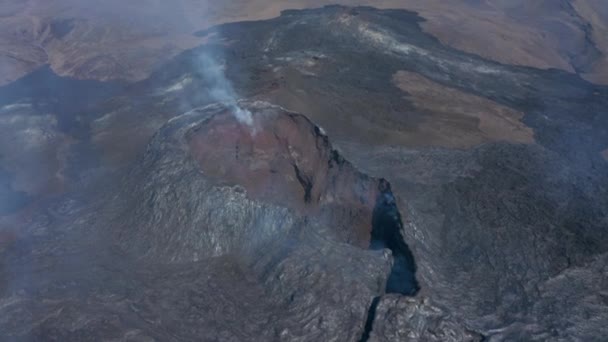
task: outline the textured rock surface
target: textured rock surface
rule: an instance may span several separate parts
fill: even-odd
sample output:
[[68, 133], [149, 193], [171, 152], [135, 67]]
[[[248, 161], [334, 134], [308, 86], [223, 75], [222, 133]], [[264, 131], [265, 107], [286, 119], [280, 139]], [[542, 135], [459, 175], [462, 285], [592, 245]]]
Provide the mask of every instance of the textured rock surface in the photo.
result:
[[332, 148], [326, 136], [305, 117], [261, 102], [245, 104], [253, 114], [253, 127], [240, 122], [222, 105], [193, 111], [173, 119], [154, 136], [141, 162], [131, 173], [126, 182], [125, 194], [132, 206], [127, 207], [116, 225], [119, 241], [129, 251], [161, 262], [196, 261], [201, 258], [237, 252], [253, 252], [268, 240], [287, 235], [295, 229], [312, 229], [311, 221], [324, 230], [324, 236], [365, 248], [369, 245], [373, 210], [378, 191], [378, 182], [358, 172]]
[[[358, 340], [363, 333], [366, 317], [373, 298], [383, 293], [394, 261], [389, 250], [368, 250], [376, 198], [391, 191], [384, 184], [359, 172], [332, 149], [327, 137], [305, 117], [262, 102], [241, 102], [253, 115], [257, 130], [240, 124], [223, 105], [212, 105], [174, 118], [155, 135], [139, 162], [117, 187], [88, 207], [71, 207], [70, 201], [58, 204], [48, 215], [31, 224], [31, 230], [40, 223], [44, 229], [23, 234], [15, 244], [2, 257], [11, 266], [2, 270], [1, 278], [10, 280], [2, 298], [2, 339], [46, 339], [66, 341], [88, 339], [216, 340], [239, 341], [273, 340], [290, 341], [329, 341]], [[226, 129], [254, 139], [276, 136], [286, 138], [284, 149], [274, 150], [275, 145], [251, 144], [255, 147], [269, 147], [277, 167], [274, 191], [289, 197], [281, 201], [247, 189], [248, 184], [239, 184], [260, 171], [260, 158], [250, 158], [240, 164], [244, 177], [219, 179], [217, 174], [207, 175], [203, 159], [204, 141], [193, 142], [203, 129]], [[293, 188], [291, 182], [300, 182], [293, 168], [280, 169], [284, 159], [298, 164], [304, 174], [313, 170], [311, 199], [299, 188]], [[309, 162], [322, 163], [325, 168], [306, 168]], [[233, 141], [212, 140], [219, 146]], [[234, 155], [224, 153], [227, 163]], [[291, 130], [280, 131], [285, 123]], [[290, 191], [299, 195], [289, 199]], [[31, 283], [31, 277], [42, 281]]]
[[433, 305], [425, 298], [418, 298], [402, 297], [394, 295], [388, 295], [381, 298], [376, 308], [376, 317], [369, 342], [381, 341], [482, 341], [483, 337], [480, 335], [465, 329], [458, 323], [451, 319], [446, 312]]
[[[593, 191], [604, 191], [601, 186], [581, 190], [581, 184], [573, 185], [571, 180], [596, 178], [597, 184], [602, 184], [604, 175], [600, 173], [577, 175], [581, 170], [536, 146], [486, 145], [472, 151], [423, 150], [419, 151], [376, 151], [362, 157], [369, 173], [374, 175], [382, 166], [383, 174], [389, 173], [395, 193], [404, 195], [404, 206], [410, 215], [404, 231], [417, 261], [418, 276], [424, 289], [433, 293], [432, 300], [450, 312], [469, 313], [459, 317], [465, 319], [467, 327], [496, 340], [570, 340], [575, 337], [595, 339], [606, 330], [598, 322], [607, 321], [608, 313], [604, 304], [590, 305], [586, 296], [597, 297], [608, 276], [602, 265], [605, 256], [606, 226], [604, 196]], [[585, 269], [577, 279], [563, 276], [580, 268]], [[585, 310], [591, 310], [596, 320], [586, 321]], [[568, 320], [576, 328], [562, 329], [566, 324], [562, 319]], [[547, 290], [559, 286], [563, 293]], [[562, 296], [566, 294], [576, 299], [566, 301]], [[430, 174], [416, 170], [432, 170]], [[566, 291], [566, 283], [574, 286]], [[592, 214], [587, 210], [600, 210]]]
[[[39, 198], [12, 215], [0, 217], [0, 291], [0, 339], [111, 340], [332, 340], [389, 339], [400, 334], [433, 338], [508, 340], [600, 340], [608, 334], [606, 297], [608, 165], [602, 155], [608, 145], [608, 88], [591, 84], [568, 72], [501, 65], [445, 46], [419, 28], [421, 18], [411, 12], [334, 6], [315, 10], [289, 11], [274, 20], [228, 24], [199, 33], [208, 43], [178, 56], [145, 81], [129, 85], [89, 83], [58, 77], [49, 71], [42, 79], [59, 86], [17, 90], [27, 81], [1, 88], [3, 118], [25, 113], [53, 135], [75, 139], [35, 140], [36, 150], [50, 140], [49, 149], [67, 157], [44, 173], [52, 180], [64, 174], [71, 193]], [[203, 107], [213, 102], [211, 76], [198, 68], [201, 55], [215, 59], [240, 94], [254, 100], [242, 102], [256, 112], [255, 100], [267, 100], [291, 111], [260, 103], [261, 108], [284, 113], [248, 138], [222, 106]], [[401, 253], [404, 242], [415, 262], [420, 297], [409, 298], [385, 294], [391, 279], [410, 276], [394, 266], [410, 264], [407, 253]], [[54, 90], [81, 88], [92, 96], [89, 103]], [[23, 137], [22, 121], [4, 120], [2, 130]], [[488, 128], [507, 123], [522, 132], [514, 138]], [[15, 161], [20, 150], [3, 146], [3, 160]], [[346, 160], [343, 167], [320, 167], [335, 160], [333, 149]], [[405, 73], [419, 83], [397, 86], [394, 79]], [[438, 122], [444, 131], [425, 136], [425, 129]], [[6, 179], [20, 175], [5, 163]], [[488, 112], [475, 113], [471, 104], [482, 103]], [[424, 98], [425, 88], [435, 95], [431, 105]], [[257, 188], [250, 178], [273, 186]], [[240, 149], [240, 140], [259, 148]], [[371, 248], [386, 247], [393, 251], [366, 249], [371, 236]], [[302, 112], [322, 129], [292, 111]], [[214, 154], [211, 143], [227, 152]], [[14, 181], [3, 188], [18, 191]], [[383, 244], [374, 244], [375, 237], [385, 237]], [[325, 144], [327, 134], [336, 148]], [[403, 323], [410, 316], [417, 324]]]

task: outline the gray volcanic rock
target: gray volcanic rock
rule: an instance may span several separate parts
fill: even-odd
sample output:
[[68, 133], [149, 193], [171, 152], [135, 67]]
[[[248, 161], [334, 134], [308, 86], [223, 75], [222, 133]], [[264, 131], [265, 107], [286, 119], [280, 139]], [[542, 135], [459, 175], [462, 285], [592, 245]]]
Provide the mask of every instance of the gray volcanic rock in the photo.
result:
[[370, 342], [381, 341], [470, 341], [483, 341], [483, 336], [465, 329], [443, 310], [432, 304], [428, 298], [419, 298], [401, 297], [393, 295], [388, 295], [380, 299], [375, 312], [376, 320], [369, 339]]
[[[599, 193], [604, 191], [601, 169], [582, 175], [575, 165], [563, 162], [558, 155], [537, 146], [489, 144], [470, 151], [421, 150], [404, 152], [395, 150], [376, 151], [353, 161], [373, 175], [381, 170], [390, 177], [395, 193], [402, 194], [402, 206], [409, 214], [404, 232], [417, 261], [418, 276], [427, 295], [439, 306], [464, 322], [469, 329], [482, 332], [492, 340], [570, 340], [584, 337], [593, 341], [607, 329], [601, 324], [608, 319], [608, 309], [600, 297], [605, 290], [608, 274], [605, 269], [606, 241], [606, 196]], [[592, 187], [572, 183], [573, 178], [597, 185]], [[422, 169], [432, 170], [430, 175], [415, 172]], [[379, 317], [374, 325], [383, 323]]]

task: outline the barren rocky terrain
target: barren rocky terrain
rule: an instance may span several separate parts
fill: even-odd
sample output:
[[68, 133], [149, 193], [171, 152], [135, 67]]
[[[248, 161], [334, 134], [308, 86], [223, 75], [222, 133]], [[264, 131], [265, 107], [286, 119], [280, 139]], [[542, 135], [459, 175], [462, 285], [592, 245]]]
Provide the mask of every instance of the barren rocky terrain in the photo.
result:
[[187, 1], [95, 6], [86, 1], [1, 2], [2, 47], [0, 110], [0, 339], [10, 341], [194, 341], [601, 341], [608, 333], [608, 88], [605, 84], [605, 9], [600, 1], [377, 1], [373, 7], [322, 6], [324, 1], [210, 3]]
[[228, 2], [183, 0], [169, 2], [147, 0], [130, 3], [114, 0], [101, 3], [75, 0], [4, 0], [0, 9], [0, 84], [10, 82], [47, 63], [60, 75], [102, 80], [114, 79], [141, 80], [171, 57], [202, 42], [190, 33], [221, 23], [273, 18], [286, 9], [312, 8], [330, 4], [353, 5], [368, 5], [380, 8], [401, 8], [416, 11], [426, 20], [421, 27], [447, 45], [503, 63], [544, 68], [556, 68], [578, 73], [590, 81], [604, 84], [608, 82], [608, 44], [605, 38], [608, 33], [608, 12], [602, 0], [543, 0], [527, 1], [481, 0], [477, 1], [403, 0], [358, 1], [348, 0], [298, 0], [292, 1], [252, 0], [236, 0]]

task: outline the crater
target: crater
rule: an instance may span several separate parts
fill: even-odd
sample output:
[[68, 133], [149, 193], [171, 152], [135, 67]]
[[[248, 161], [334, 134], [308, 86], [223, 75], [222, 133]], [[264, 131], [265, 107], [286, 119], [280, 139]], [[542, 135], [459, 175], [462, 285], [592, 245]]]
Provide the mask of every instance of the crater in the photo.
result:
[[211, 117], [188, 132], [186, 136], [190, 153], [197, 162], [203, 174], [217, 184], [238, 185], [246, 191], [248, 198], [289, 208], [301, 215], [321, 218], [339, 230], [339, 235], [346, 238], [348, 242], [364, 247], [369, 243], [372, 217], [378, 192], [378, 181], [358, 171], [335, 150], [321, 129], [304, 116], [274, 107], [261, 107], [258, 102], [258, 107], [248, 108], [253, 114], [253, 122], [251, 126], [240, 122], [227, 110]]
[[[195, 110], [170, 120], [152, 139], [143, 158], [133, 171], [125, 188], [132, 205], [122, 205], [125, 215], [116, 240], [126, 251], [156, 264], [187, 263], [222, 256], [233, 258], [253, 270], [268, 285], [286, 296], [288, 305], [306, 300], [292, 295], [298, 289], [316, 284], [303, 285], [303, 281], [322, 276], [327, 283], [324, 288], [352, 281], [366, 286], [355, 290], [359, 297], [347, 299], [359, 303], [358, 314], [363, 321], [367, 313], [373, 323], [373, 309], [368, 307], [371, 299], [387, 292], [413, 296], [418, 290], [414, 260], [403, 238], [401, 219], [388, 181], [367, 176], [342, 157], [321, 129], [304, 116], [264, 102], [241, 101], [238, 106], [252, 113], [252, 125], [238, 121], [228, 106], [217, 104]], [[371, 253], [369, 249], [391, 249], [393, 262], [383, 253]]]

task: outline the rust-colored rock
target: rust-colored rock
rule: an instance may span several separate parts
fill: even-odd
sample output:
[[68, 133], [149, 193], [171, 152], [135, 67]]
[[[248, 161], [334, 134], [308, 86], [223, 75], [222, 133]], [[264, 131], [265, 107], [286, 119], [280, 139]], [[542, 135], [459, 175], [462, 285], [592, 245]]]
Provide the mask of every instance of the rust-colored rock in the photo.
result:
[[330, 220], [346, 239], [362, 247], [368, 246], [374, 204], [379, 191], [377, 181], [359, 172], [334, 149], [323, 131], [304, 116], [286, 111], [277, 107], [265, 107], [257, 102], [257, 108], [252, 110], [254, 122], [251, 127], [241, 123], [228, 111], [213, 116], [197, 126], [187, 134], [190, 151], [199, 164], [204, 175], [220, 183], [243, 186], [250, 198], [290, 208], [304, 215], [321, 214]]

